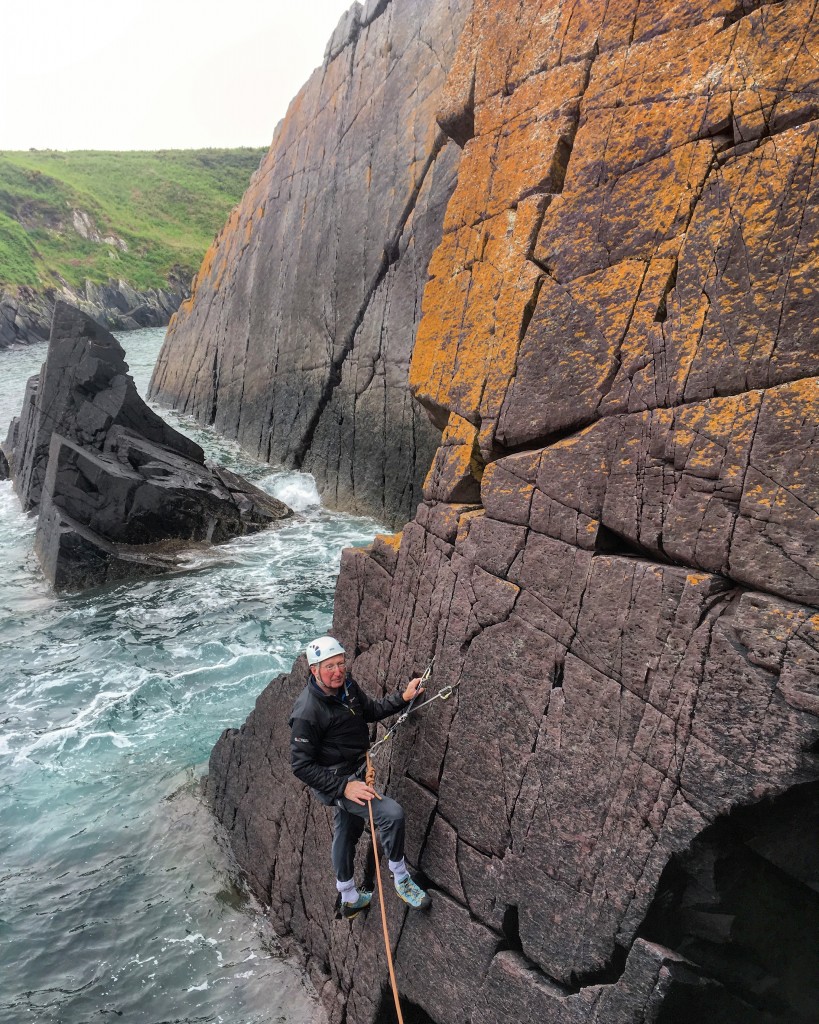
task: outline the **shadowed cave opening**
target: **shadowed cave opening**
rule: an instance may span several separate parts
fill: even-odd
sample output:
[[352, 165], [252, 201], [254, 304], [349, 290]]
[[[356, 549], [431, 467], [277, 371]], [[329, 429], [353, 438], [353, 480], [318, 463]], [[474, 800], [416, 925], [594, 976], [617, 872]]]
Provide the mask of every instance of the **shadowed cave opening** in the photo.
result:
[[819, 782], [795, 787], [779, 798], [740, 809], [714, 823], [700, 834], [685, 854], [673, 857], [662, 875], [656, 895], [639, 934], [683, 954], [691, 966], [672, 987], [658, 1018], [658, 1024], [685, 1024], [706, 1019], [710, 1024], [814, 1024], [819, 1018]]

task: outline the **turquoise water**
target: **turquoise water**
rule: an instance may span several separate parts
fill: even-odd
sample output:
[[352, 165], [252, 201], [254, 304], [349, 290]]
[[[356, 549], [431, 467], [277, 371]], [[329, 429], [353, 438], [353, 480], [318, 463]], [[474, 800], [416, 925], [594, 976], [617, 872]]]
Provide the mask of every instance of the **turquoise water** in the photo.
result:
[[[127, 586], [56, 599], [42, 579], [32, 549], [35, 522], [22, 514], [10, 483], [0, 483], [0, 724], [0, 1023], [74, 1024], [120, 1020], [136, 1024], [219, 1022], [226, 1024], [295, 1024], [314, 1019], [316, 1004], [298, 968], [282, 957], [263, 911], [243, 891], [218, 828], [197, 794], [212, 746], [224, 728], [241, 725], [268, 679], [289, 667], [305, 639], [325, 631], [330, 623], [334, 582], [342, 547], [369, 542], [378, 524], [321, 509], [311, 476], [272, 471], [206, 430], [162, 413], [206, 448], [209, 456], [233, 467], [301, 512], [297, 522], [199, 554], [186, 571]], [[39, 369], [46, 346], [0, 353], [0, 431], [20, 408], [26, 378]], [[164, 332], [148, 329], [119, 336], [143, 394]]]

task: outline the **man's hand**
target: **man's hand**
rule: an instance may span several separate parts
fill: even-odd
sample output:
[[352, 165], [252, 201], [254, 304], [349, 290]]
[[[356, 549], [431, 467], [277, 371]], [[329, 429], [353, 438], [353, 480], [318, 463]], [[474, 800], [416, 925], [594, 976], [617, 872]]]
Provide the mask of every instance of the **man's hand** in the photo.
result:
[[405, 702], [409, 702], [415, 697], [423, 693], [425, 688], [422, 682], [421, 676], [411, 680], [402, 695]]
[[344, 797], [354, 803], [363, 806], [371, 800], [378, 797], [375, 791], [371, 786], [364, 782], [353, 780], [347, 783], [344, 790]]

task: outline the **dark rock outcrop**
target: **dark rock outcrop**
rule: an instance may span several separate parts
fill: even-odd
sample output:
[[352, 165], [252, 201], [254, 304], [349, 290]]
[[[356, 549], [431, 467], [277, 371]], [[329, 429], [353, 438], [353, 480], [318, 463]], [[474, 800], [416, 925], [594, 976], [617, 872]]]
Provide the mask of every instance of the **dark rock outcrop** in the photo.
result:
[[462, 0], [370, 0], [366, 5], [354, 4], [329, 43], [324, 62], [294, 100], [244, 198], [215, 241], [195, 279], [191, 301], [184, 303], [172, 323], [152, 379], [150, 396], [207, 423], [266, 460], [313, 473], [325, 500], [336, 507], [367, 512], [389, 523], [406, 522], [420, 499], [422, 481], [440, 436], [408, 391], [407, 374], [431, 254], [440, 239], [444, 212], [454, 183], [461, 150], [436, 127], [434, 114], [468, 7]]
[[87, 315], [63, 303], [56, 304], [47, 358], [39, 375], [28, 380], [21, 416], [11, 422], [5, 448], [13, 481], [24, 509], [40, 513], [34, 546], [47, 578], [58, 589], [76, 589], [130, 576], [163, 571], [178, 563], [172, 551], [199, 542], [220, 542], [237, 535], [257, 531], [291, 514], [286, 506], [228, 470], [206, 463], [201, 447], [163, 422], [139, 397], [118, 341]]
[[[378, 779], [408, 810], [410, 857], [434, 894], [430, 914], [413, 915], [387, 896], [399, 987], [413, 1021], [614, 1024], [705, 1019], [736, 1023], [810, 1022], [819, 1003], [817, 852], [814, 823], [819, 762], [818, 416], [816, 154], [819, 89], [815, 4], [700, 0], [672, 3], [475, 0], [442, 98], [438, 121], [465, 151], [427, 283], [411, 368], [411, 387], [444, 431], [416, 516], [400, 535], [343, 556], [332, 629], [347, 648], [356, 678], [374, 693], [403, 683], [435, 656], [434, 687], [457, 686], [451, 699], [409, 721], [392, 741]], [[363, 1024], [391, 1019], [378, 915], [351, 925], [334, 918], [329, 816], [290, 775], [287, 718], [306, 671], [302, 660], [265, 690], [243, 728], [224, 732], [211, 757], [207, 792], [256, 893], [269, 902], [276, 927], [301, 947], [332, 1021]], [[236, 391], [263, 383], [242, 363], [228, 379]], [[372, 851], [362, 848], [359, 869], [366, 875]]]
[[157, 327], [166, 325], [184, 300], [189, 297], [190, 291], [187, 281], [173, 278], [166, 289], [136, 290], [123, 280], [111, 280], [105, 286], [88, 281], [81, 291], [64, 286], [59, 291], [50, 289], [42, 293], [26, 287], [0, 292], [0, 349], [15, 345], [22, 345], [48, 340], [56, 303], [64, 302], [81, 310], [110, 330], [129, 330], [144, 327]]

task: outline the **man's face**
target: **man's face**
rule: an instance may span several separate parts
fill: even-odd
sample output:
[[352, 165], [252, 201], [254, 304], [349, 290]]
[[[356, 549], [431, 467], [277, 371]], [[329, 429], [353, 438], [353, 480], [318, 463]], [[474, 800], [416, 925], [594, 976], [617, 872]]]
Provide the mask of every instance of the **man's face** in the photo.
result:
[[318, 666], [312, 666], [311, 670], [318, 682], [326, 692], [337, 692], [343, 686], [346, 676], [344, 656], [340, 654], [324, 660]]

